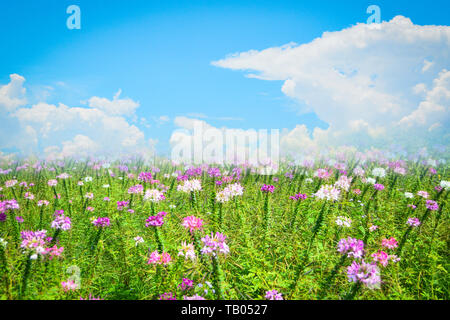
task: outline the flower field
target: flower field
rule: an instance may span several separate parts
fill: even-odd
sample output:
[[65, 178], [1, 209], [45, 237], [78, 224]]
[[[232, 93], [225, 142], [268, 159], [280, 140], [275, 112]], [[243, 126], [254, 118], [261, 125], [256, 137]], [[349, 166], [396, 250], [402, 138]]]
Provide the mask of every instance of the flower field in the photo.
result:
[[287, 299], [448, 299], [449, 212], [447, 200], [450, 183], [447, 161], [418, 157], [405, 160], [388, 160], [381, 152], [368, 154], [340, 155], [294, 162], [284, 160], [273, 174], [260, 174], [257, 169], [248, 165], [224, 166], [183, 166], [160, 158], [148, 163], [138, 159], [108, 162], [99, 160], [39, 162], [35, 160], [3, 161], [0, 165], [0, 299], [179, 299]]

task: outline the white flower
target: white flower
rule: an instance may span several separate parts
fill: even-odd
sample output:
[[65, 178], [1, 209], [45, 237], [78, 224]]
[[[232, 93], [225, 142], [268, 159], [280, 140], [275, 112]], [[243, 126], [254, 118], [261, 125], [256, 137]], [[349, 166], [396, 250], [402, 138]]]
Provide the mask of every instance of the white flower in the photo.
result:
[[2, 238], [0, 238], [0, 245], [4, 247], [5, 249], [8, 242]]
[[93, 181], [93, 178], [89, 176], [88, 176], [84, 178], [85, 182], [89, 182]]
[[134, 238], [135, 242], [135, 246], [138, 246], [139, 243], [143, 243], [144, 241], [144, 239], [142, 237], [138, 236], [137, 236]]
[[200, 180], [196, 179], [192, 179], [194, 180], [187, 180], [183, 182], [183, 184], [177, 186], [177, 190], [180, 191], [184, 191], [182, 192], [189, 193], [195, 191], [200, 191], [202, 188]]
[[307, 178], [306, 177], [305, 182], [309, 183], [313, 182], [313, 179], [311, 178]]
[[357, 176], [361, 176], [360, 177], [364, 176], [365, 171], [360, 167], [358, 165], [358, 167], [354, 169], [353, 173]]
[[376, 182], [377, 181], [373, 178], [370, 177], [366, 179], [366, 183], [375, 184]]
[[372, 170], [372, 174], [373, 176], [382, 178], [385, 177], [386, 173], [386, 170], [383, 168], [377, 167], [379, 168], [375, 168]]
[[171, 204], [170, 203], [169, 208], [174, 209], [176, 208], [176, 205]]
[[447, 181], [443, 180], [440, 182], [440, 186], [444, 189], [446, 190], [450, 189], [450, 181]]
[[341, 226], [350, 227], [351, 225], [352, 220], [350, 218], [343, 216], [338, 216], [335, 221], [338, 226]]
[[36, 254], [32, 254], [30, 257], [31, 260], [36, 260], [38, 257], [38, 255]]
[[319, 199], [334, 200], [339, 200], [340, 190], [331, 185], [324, 185], [313, 195]]
[[407, 192], [405, 192], [404, 195], [406, 198], [413, 198], [414, 197], [413, 193]]
[[349, 177], [342, 175], [344, 176], [340, 176], [340, 178], [335, 182], [335, 186], [347, 192], [349, 189], [351, 184], [352, 178], [347, 178]]
[[103, 188], [108, 188], [111, 186], [109, 184], [105, 184], [104, 186], [103, 184]]
[[164, 200], [165, 198], [164, 194], [160, 191], [156, 189], [150, 189], [145, 191], [144, 200], [147, 200], [153, 202], [158, 202]]

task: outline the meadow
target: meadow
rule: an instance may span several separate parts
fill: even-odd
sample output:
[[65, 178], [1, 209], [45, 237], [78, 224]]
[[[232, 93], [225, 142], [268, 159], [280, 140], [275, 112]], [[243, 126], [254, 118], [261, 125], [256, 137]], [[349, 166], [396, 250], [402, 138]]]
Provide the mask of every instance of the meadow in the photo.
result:
[[67, 159], [60, 161], [2, 160], [0, 166], [0, 299], [140, 299], [235, 299], [239, 300], [284, 299], [352, 299], [361, 300], [384, 299], [449, 299], [449, 213], [447, 201], [450, 181], [447, 161], [416, 157], [390, 160], [380, 152], [348, 156], [338, 155], [301, 161], [282, 161], [274, 174], [263, 174], [250, 165], [215, 165], [184, 166], [159, 158], [151, 162], [135, 159], [116, 161]]

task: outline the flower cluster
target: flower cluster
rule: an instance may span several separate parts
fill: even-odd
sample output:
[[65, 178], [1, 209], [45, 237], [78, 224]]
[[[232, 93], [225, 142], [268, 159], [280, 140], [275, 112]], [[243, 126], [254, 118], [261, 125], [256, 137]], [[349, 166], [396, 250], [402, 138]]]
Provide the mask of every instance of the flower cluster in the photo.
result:
[[95, 218], [95, 216], [92, 220], [92, 224], [97, 227], [103, 228], [104, 227], [109, 227], [110, 225], [110, 219], [107, 217], [101, 217]]
[[202, 230], [204, 221], [200, 218], [198, 218], [192, 215], [184, 218], [183, 221], [182, 225], [192, 233], [193, 232], [196, 230]]
[[272, 185], [269, 185], [263, 184], [262, 188], [261, 186], [261, 191], [264, 192], [268, 193], [272, 193], [274, 192], [274, 188], [276, 188]]
[[385, 189], [383, 188], [385, 188], [383, 184], [375, 183], [374, 185], [374, 189], [378, 191], [381, 191]]
[[156, 203], [166, 199], [165, 198], [164, 193], [156, 189], [150, 189], [145, 191], [144, 200], [150, 201]]
[[419, 219], [415, 217], [411, 218], [408, 218], [407, 223], [409, 226], [414, 227], [418, 227], [421, 223]]
[[71, 221], [70, 217], [66, 217], [62, 212], [58, 211], [56, 211], [54, 215], [55, 217], [51, 224], [51, 228], [58, 229], [60, 229], [66, 231], [71, 229]]
[[338, 180], [335, 182], [335, 186], [342, 190], [346, 191], [347, 192], [351, 186], [352, 178], [348, 178], [347, 176], [343, 175], [341, 176], [340, 176]]
[[338, 226], [341, 226], [350, 227], [351, 225], [352, 220], [350, 218], [343, 216], [338, 216], [335, 221]]
[[321, 199], [337, 201], [339, 198], [340, 194], [340, 190], [336, 188], [332, 185], [323, 185], [314, 195], [316, 198]]
[[126, 207], [127, 209], [129, 205], [129, 201], [118, 201], [117, 204], [117, 210], [119, 211], [123, 211]]
[[16, 210], [20, 208], [18, 202], [14, 199], [10, 200], [0, 201], [0, 213], [4, 213], [8, 211], [9, 210]]
[[219, 253], [221, 253], [225, 254], [229, 253], [229, 248], [225, 241], [226, 240], [226, 236], [220, 232], [216, 232], [216, 234], [211, 233], [211, 236], [207, 235], [200, 240], [203, 242], [204, 246], [201, 250], [202, 254], [211, 254], [214, 256]]
[[153, 216], [149, 216], [149, 217], [146, 221], [145, 227], [154, 226], [162, 226], [164, 223], [164, 217], [165, 217], [167, 213], [163, 211], [162, 212], [158, 212], [157, 215]]
[[32, 231], [26, 230], [21, 232], [21, 234], [22, 242], [20, 247], [26, 250], [29, 250], [34, 251], [35, 254], [44, 254], [45, 252], [45, 247], [47, 243], [46, 235], [47, 231], [48, 230], [44, 230]]
[[324, 180], [328, 179], [331, 175], [332, 174], [332, 170], [324, 169], [320, 168], [315, 171], [314, 176]]
[[382, 178], [385, 177], [386, 173], [386, 170], [383, 168], [377, 167], [379, 168], [374, 168], [372, 171], [372, 175], [376, 177]]
[[193, 280], [191, 280], [187, 278], [183, 278], [181, 283], [178, 286], [180, 289], [184, 291], [192, 288], [193, 286]]
[[268, 300], [283, 300], [282, 294], [277, 291], [278, 290], [272, 289], [274, 290], [270, 290], [266, 291], [265, 298]]
[[388, 264], [389, 260], [392, 260], [393, 262], [397, 262], [401, 259], [394, 255], [389, 255], [385, 252], [380, 250], [378, 252], [374, 253], [371, 255], [373, 259], [375, 262], [379, 262], [383, 267], [386, 267]]
[[216, 201], [223, 203], [228, 201], [234, 197], [238, 196], [242, 196], [244, 188], [238, 183], [234, 183], [234, 184], [229, 185], [226, 187], [221, 191], [217, 193], [216, 197]]
[[362, 258], [365, 252], [364, 249], [364, 241], [349, 237], [346, 239], [344, 238], [339, 241], [337, 251], [342, 254], [343, 254], [347, 253], [347, 257]]
[[305, 194], [299, 193], [297, 194], [296, 194], [292, 196], [288, 197], [291, 199], [295, 201], [299, 200], [303, 200], [307, 199], [307, 195]]
[[178, 253], [178, 256], [182, 256], [186, 259], [191, 259], [193, 262], [196, 258], [196, 256], [194, 246], [192, 243], [186, 244], [185, 240], [184, 242], [181, 243], [181, 248]]
[[140, 181], [147, 182], [151, 182], [152, 180], [152, 173], [150, 172], [140, 172], [138, 176], [138, 180]]
[[62, 287], [65, 292], [72, 291], [79, 289], [79, 285], [72, 280], [68, 280], [66, 281], [62, 281], [61, 284]]
[[147, 263], [156, 265], [157, 264], [161, 264], [166, 265], [170, 263], [172, 259], [171, 258], [170, 254], [166, 252], [164, 252], [161, 254], [159, 254], [157, 250], [154, 250], [150, 255], [150, 257]]
[[176, 300], [176, 296], [171, 292], [167, 292], [162, 294], [161, 294], [158, 299], [159, 300]]
[[64, 250], [64, 247], [62, 247], [58, 248], [57, 245], [52, 246], [54, 247], [45, 248], [45, 252], [42, 254], [46, 254], [49, 258], [51, 260], [55, 257], [59, 257]]
[[348, 278], [350, 282], [360, 282], [364, 284], [367, 288], [372, 289], [379, 289], [381, 281], [379, 267], [374, 263], [366, 263], [364, 260], [359, 263], [355, 261], [347, 268], [347, 272]]
[[439, 207], [436, 201], [432, 200], [427, 200], [426, 203], [426, 208], [431, 211], [435, 211], [439, 210]]
[[202, 190], [201, 181], [197, 179], [193, 179], [191, 180], [186, 180], [181, 184], [177, 186], [177, 190], [180, 191], [187, 193], [198, 191]]
[[142, 185], [138, 184], [139, 185], [131, 186], [128, 190], [128, 194], [143, 194], [144, 188]]
[[396, 239], [392, 237], [388, 239], [386, 239], [386, 238], [382, 240], [382, 246], [387, 248], [389, 249], [393, 249], [397, 247], [398, 245], [398, 243]]

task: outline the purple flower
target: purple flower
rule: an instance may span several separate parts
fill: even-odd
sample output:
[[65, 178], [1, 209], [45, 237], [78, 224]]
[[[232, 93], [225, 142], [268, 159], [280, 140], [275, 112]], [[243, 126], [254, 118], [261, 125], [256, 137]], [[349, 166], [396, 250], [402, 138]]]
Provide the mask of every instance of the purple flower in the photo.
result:
[[263, 184], [262, 188], [261, 186], [261, 191], [263, 192], [270, 193], [268, 192], [273, 193], [274, 191], [274, 187], [273, 185], [269, 185]]
[[55, 214], [56, 218], [52, 221], [51, 226], [52, 228], [57, 229], [61, 229], [65, 231], [71, 229], [71, 221], [70, 217], [66, 217], [63, 213], [56, 211]]
[[150, 172], [140, 172], [138, 176], [138, 180], [146, 182], [151, 182], [152, 180], [152, 173]]
[[412, 227], [418, 227], [421, 223], [418, 218], [414, 217], [413, 218], [409, 218], [406, 223]]
[[436, 201], [432, 200], [427, 200], [426, 202], [426, 206], [428, 210], [432, 211], [436, 211], [439, 210], [439, 207]]
[[385, 188], [383, 184], [380, 184], [376, 183], [375, 185], [374, 183], [374, 188], [375, 190], [380, 191], [384, 189]]
[[209, 168], [208, 171], [208, 175], [211, 177], [220, 177], [221, 175], [220, 169], [218, 168], [212, 167], [214, 168]]
[[164, 218], [167, 213], [162, 211], [163, 212], [159, 212], [157, 215], [153, 216], [149, 216], [148, 220], [147, 218], [146, 221], [147, 222], [145, 225], [146, 227], [153, 226], [162, 226], [164, 223]]
[[110, 219], [107, 217], [98, 217], [100, 218], [93, 219], [92, 224], [97, 227], [103, 228], [104, 227], [109, 227], [110, 225]]
[[118, 201], [117, 204], [117, 209], [118, 211], [122, 211], [123, 209], [128, 208], [129, 204], [129, 201]]
[[182, 282], [178, 286], [182, 291], [187, 290], [193, 287], [193, 280], [191, 280], [187, 278], [183, 278]]
[[346, 239], [341, 239], [338, 244], [338, 248], [337, 251], [342, 254], [343, 254], [347, 253], [347, 257], [362, 258], [364, 254], [364, 241], [349, 237]]
[[266, 298], [268, 300], [283, 300], [282, 294], [277, 291], [278, 290], [273, 289], [273, 290], [266, 291], [265, 299]]
[[347, 272], [348, 278], [350, 282], [361, 282], [367, 287], [371, 289], [376, 289], [380, 288], [381, 279], [379, 273], [379, 269], [376, 263], [365, 263], [364, 260], [360, 264], [355, 261], [347, 268]]
[[205, 237], [201, 238], [202, 243], [203, 241], [204, 246], [201, 251], [202, 254], [211, 254], [215, 256], [217, 252], [218, 253], [222, 253], [225, 254], [229, 253], [229, 248], [227, 244], [225, 243], [226, 237], [225, 235], [219, 232], [216, 232], [215, 236], [211, 231], [211, 236], [207, 235]]
[[171, 292], [166, 292], [168, 293], [164, 293], [159, 296], [158, 300], [176, 300], [176, 296]]
[[305, 194], [299, 193], [297, 194], [293, 195], [295, 196], [290, 196], [289, 198], [295, 201], [299, 200], [303, 200], [307, 199], [307, 195]]

